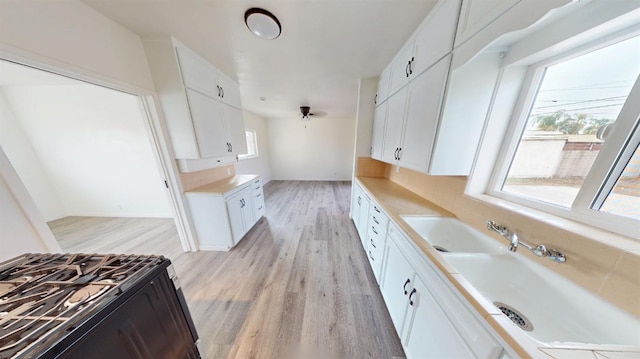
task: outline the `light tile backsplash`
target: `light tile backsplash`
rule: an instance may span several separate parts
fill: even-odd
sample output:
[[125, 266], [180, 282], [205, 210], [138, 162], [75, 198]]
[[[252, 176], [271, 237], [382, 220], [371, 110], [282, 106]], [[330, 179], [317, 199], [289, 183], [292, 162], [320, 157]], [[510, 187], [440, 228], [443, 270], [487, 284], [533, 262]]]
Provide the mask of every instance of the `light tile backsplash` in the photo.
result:
[[235, 175], [235, 168], [233, 164], [229, 165], [194, 172], [182, 173], [180, 175], [181, 180], [184, 191], [188, 191], [207, 184]]
[[[559, 250], [567, 256], [567, 262], [562, 264], [540, 258], [527, 251], [518, 251], [519, 255], [524, 255], [558, 273], [636, 316], [640, 316], [640, 267], [639, 244], [634, 240], [564, 219], [551, 219], [547, 213], [531, 210], [503, 201], [488, 198], [481, 200], [464, 194], [467, 178], [462, 176], [432, 176], [393, 166], [371, 159], [359, 160], [358, 176], [387, 178], [452, 213], [461, 220], [499, 241], [505, 241], [499, 235], [486, 231], [485, 219], [492, 219], [507, 226], [518, 233], [523, 240], [533, 244], [544, 243], [547, 247]], [[615, 241], [616, 246], [608, 245], [606, 241]]]

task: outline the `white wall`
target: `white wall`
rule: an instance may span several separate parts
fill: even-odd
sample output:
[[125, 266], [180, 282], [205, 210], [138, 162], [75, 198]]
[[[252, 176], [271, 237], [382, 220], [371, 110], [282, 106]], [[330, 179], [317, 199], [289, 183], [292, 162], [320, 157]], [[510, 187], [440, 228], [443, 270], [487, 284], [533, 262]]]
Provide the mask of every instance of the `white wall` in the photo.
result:
[[33, 65], [41, 65], [46, 68], [56, 67], [57, 71], [77, 73], [99, 81], [111, 84], [124, 84], [147, 90], [154, 90], [153, 82], [149, 71], [143, 46], [139, 36], [79, 1], [15, 0], [2, 0], [0, 4], [0, 57], [5, 57], [19, 62], [23, 59]]
[[268, 137], [267, 124], [265, 119], [249, 111], [243, 111], [245, 128], [248, 130], [255, 130], [256, 132], [258, 147], [258, 158], [242, 159], [235, 165], [236, 173], [239, 174], [257, 174], [261, 175], [264, 184], [268, 183], [271, 179], [270, 156], [269, 141]]
[[353, 166], [353, 177], [357, 172], [357, 157], [370, 157], [371, 152], [373, 129], [373, 122], [375, 111], [375, 100], [377, 91], [378, 77], [361, 79], [359, 85], [359, 92], [356, 118], [355, 151]]
[[276, 180], [351, 180], [354, 149], [355, 127], [355, 118], [338, 118], [324, 117], [311, 119], [305, 128], [304, 123], [297, 117], [283, 118], [267, 119], [267, 124], [270, 152], [272, 178]]
[[62, 252], [61, 248], [42, 219], [28, 193], [1, 147], [0, 149], [0, 262], [24, 253], [55, 252]]
[[[4, 89], [6, 100], [22, 127], [46, 174], [45, 180], [55, 189], [65, 211], [64, 215], [101, 216], [173, 217], [162, 178], [155, 160], [136, 97], [116, 91], [92, 85], [78, 86], [40, 86], [8, 87]], [[15, 156], [11, 159], [17, 170], [30, 166], [29, 157]], [[24, 181], [37, 203], [43, 202], [38, 196], [40, 192], [28, 187], [39, 179], [29, 179]], [[19, 171], [20, 176], [28, 177], [33, 173]]]
[[14, 115], [6, 100], [3, 89], [0, 88], [0, 144], [3, 148], [7, 157], [9, 158], [14, 169], [19, 174], [24, 185], [28, 190], [37, 207], [42, 215], [46, 220], [50, 220], [60, 218], [66, 216], [66, 211], [60, 198], [56, 190], [51, 181], [47, 180], [48, 176], [21, 125]]

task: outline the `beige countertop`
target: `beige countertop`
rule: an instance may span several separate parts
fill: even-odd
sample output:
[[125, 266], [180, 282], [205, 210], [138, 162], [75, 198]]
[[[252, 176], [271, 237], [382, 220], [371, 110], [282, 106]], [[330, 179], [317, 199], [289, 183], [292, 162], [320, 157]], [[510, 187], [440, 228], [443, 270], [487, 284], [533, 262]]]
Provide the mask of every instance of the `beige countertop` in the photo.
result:
[[399, 215], [427, 215], [453, 217], [451, 213], [428, 201], [403, 187], [384, 178], [357, 177], [356, 181], [360, 183], [367, 193], [411, 239], [424, 254], [442, 273], [451, 283], [467, 300], [478, 313], [521, 358], [599, 358], [640, 358], [640, 352], [623, 352], [613, 347], [602, 345], [576, 344], [561, 343], [562, 348], [551, 345], [546, 346], [542, 343], [536, 341], [525, 334], [521, 329], [517, 327], [494, 305], [480, 294], [468, 281], [446, 262], [445, 258], [431, 246], [402, 219]]
[[201, 186], [185, 192], [186, 195], [203, 194], [216, 195], [223, 196], [246, 184], [259, 177], [258, 175], [236, 175], [224, 179]]

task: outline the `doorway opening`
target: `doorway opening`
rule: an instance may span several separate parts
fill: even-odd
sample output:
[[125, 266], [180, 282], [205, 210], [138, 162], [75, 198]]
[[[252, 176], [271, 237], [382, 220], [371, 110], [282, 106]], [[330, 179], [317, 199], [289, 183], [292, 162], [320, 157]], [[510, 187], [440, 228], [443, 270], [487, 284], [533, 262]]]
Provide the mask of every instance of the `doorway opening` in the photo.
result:
[[151, 134], [147, 110], [142, 97], [6, 61], [0, 60], [0, 129], [0, 145], [42, 216], [65, 252], [138, 253], [173, 256], [182, 252], [181, 239], [178, 233], [174, 206], [155, 138]]

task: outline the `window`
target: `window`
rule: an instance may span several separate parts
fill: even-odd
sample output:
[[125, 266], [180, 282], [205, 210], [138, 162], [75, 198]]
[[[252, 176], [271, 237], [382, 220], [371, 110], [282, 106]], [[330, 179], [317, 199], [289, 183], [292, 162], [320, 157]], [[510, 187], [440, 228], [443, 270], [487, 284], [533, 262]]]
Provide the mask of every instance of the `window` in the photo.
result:
[[247, 154], [238, 155], [239, 160], [240, 159], [245, 159], [254, 158], [258, 156], [258, 151], [256, 131], [254, 130], [246, 130], [245, 135], [246, 133], [247, 149]]
[[640, 237], [640, 231], [630, 228], [624, 229], [625, 225], [637, 226], [640, 218], [640, 134], [638, 129], [640, 113], [640, 51], [640, 35], [594, 48], [585, 53], [569, 55], [560, 60], [531, 68], [532, 89], [521, 97], [531, 99], [528, 106], [523, 106], [521, 120], [514, 132], [519, 134], [512, 143], [508, 143], [503, 150], [503, 160], [499, 161], [489, 190], [491, 194], [536, 208], [566, 215], [573, 218], [608, 228], [623, 234]]

